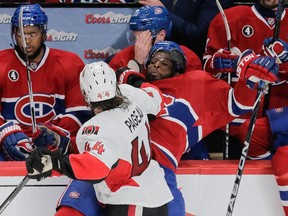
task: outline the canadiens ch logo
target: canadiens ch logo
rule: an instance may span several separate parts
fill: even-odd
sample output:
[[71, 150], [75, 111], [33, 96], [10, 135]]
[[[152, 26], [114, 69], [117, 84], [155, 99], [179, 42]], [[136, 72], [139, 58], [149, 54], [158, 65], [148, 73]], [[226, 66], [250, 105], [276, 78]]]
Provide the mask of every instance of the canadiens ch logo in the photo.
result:
[[[54, 96], [52, 95], [37, 94], [33, 94], [34, 102], [34, 106], [35, 115], [37, 122], [44, 122], [51, 121], [56, 115], [54, 108], [55, 106], [56, 101]], [[31, 123], [31, 115], [29, 95], [27, 95], [22, 97], [16, 102], [14, 110], [16, 119], [21, 123], [25, 125], [30, 125]]]
[[284, 112], [283, 111], [283, 107], [279, 108], [276, 108], [274, 109], [276, 113]]
[[12, 82], [16, 82], [19, 78], [19, 73], [15, 70], [11, 70], [8, 72], [8, 76], [9, 78]]
[[254, 30], [252, 26], [248, 25], [245, 25], [242, 29], [242, 34], [246, 37], [250, 37], [254, 34]]
[[80, 196], [81, 195], [77, 192], [74, 191], [69, 193], [69, 197], [73, 198], [74, 199], [78, 199]]

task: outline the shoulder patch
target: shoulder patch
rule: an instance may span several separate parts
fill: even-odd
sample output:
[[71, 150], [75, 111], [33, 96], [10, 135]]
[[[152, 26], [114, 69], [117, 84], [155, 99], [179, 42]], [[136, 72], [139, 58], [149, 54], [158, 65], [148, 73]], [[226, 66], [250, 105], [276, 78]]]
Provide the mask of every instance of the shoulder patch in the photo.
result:
[[97, 135], [99, 130], [99, 126], [89, 125], [87, 126], [85, 126], [82, 130], [82, 135], [85, 134], [89, 135], [93, 134]]
[[248, 25], [245, 25], [242, 29], [242, 34], [246, 37], [250, 37], [254, 34], [254, 30], [252, 26]]
[[15, 70], [10, 70], [8, 73], [9, 80], [13, 81], [11, 82], [16, 82], [19, 78], [19, 73]]

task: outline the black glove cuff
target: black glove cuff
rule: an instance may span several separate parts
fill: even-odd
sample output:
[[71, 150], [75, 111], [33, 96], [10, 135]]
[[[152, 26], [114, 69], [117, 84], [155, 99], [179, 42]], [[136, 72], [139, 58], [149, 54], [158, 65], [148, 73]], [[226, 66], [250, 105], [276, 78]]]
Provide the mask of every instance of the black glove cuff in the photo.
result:
[[142, 83], [147, 82], [141, 77], [136, 75], [133, 75], [129, 76], [129, 77], [127, 81], [129, 82], [127, 83], [135, 87], [140, 88], [140, 85], [141, 87]]

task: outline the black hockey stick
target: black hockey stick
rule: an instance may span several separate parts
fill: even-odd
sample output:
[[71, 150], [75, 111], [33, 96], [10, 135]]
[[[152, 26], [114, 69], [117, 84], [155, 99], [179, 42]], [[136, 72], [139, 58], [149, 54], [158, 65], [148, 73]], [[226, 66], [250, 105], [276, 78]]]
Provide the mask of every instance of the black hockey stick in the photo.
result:
[[27, 53], [27, 48], [24, 31], [23, 22], [23, 7], [20, 8], [19, 16], [19, 20], [18, 22], [21, 40], [22, 42], [23, 50], [25, 55], [26, 69], [27, 74], [28, 90], [30, 106], [30, 111], [31, 119], [32, 129], [33, 135], [36, 131], [36, 125], [35, 108], [33, 96], [32, 85], [31, 77], [30, 74], [29, 61]]
[[[23, 7], [20, 8], [18, 25], [19, 27], [20, 35], [22, 43], [25, 56], [26, 64], [27, 75], [28, 85], [29, 96], [30, 108], [31, 119], [32, 125], [32, 130], [34, 134], [36, 131], [36, 126], [35, 109], [33, 97], [32, 84], [30, 75], [29, 62], [26, 49], [28, 49], [27, 48], [24, 31], [23, 22]], [[29, 179], [27, 174], [23, 179], [7, 198], [1, 205], [0, 208], [0, 215], [22, 189], [27, 183]]]
[[[231, 48], [231, 34], [230, 29], [227, 18], [223, 9], [219, 1], [220, 0], [216, 0], [216, 4], [221, 15], [223, 20], [226, 32], [227, 43], [227, 47], [229, 51]], [[229, 159], [229, 136], [230, 132], [229, 123], [226, 124], [225, 133], [225, 141], [223, 149], [224, 154], [223, 155], [223, 159]], [[228, 76], [227, 81], [230, 86], [231, 84], [231, 73], [228, 73]]]
[[[273, 42], [277, 41], [279, 38], [279, 34], [281, 22], [281, 18], [285, 8], [285, 2], [287, 2], [287, 0], [279, 0], [276, 14], [275, 29], [274, 28]], [[264, 116], [266, 113], [266, 111], [269, 107], [270, 99], [271, 89], [270, 87], [267, 94], [266, 94], [264, 98], [263, 113], [262, 115]], [[276, 59], [278, 59], [277, 57]], [[271, 85], [270, 86], [271, 88]]]
[[281, 18], [285, 8], [285, 2], [288, 0], [279, 0], [278, 5], [276, 16], [276, 20], [275, 27], [274, 31], [273, 40], [276, 41], [279, 39], [279, 34], [281, 22]]
[[26, 175], [22, 180], [16, 187], [12, 192], [1, 205], [0, 208], [0, 214], [2, 214], [2, 213], [11, 202], [17, 195], [27, 183], [29, 180], [28, 175]]
[[238, 192], [242, 176], [244, 169], [244, 167], [246, 160], [252, 136], [254, 129], [258, 111], [260, 105], [263, 92], [265, 88], [265, 83], [262, 81], [260, 81], [259, 84], [257, 96], [256, 101], [256, 103], [250, 119], [250, 122], [248, 126], [248, 130], [244, 144], [241, 155], [238, 167], [238, 169], [234, 183], [233, 189], [230, 198], [229, 204], [227, 210], [226, 216], [232, 216], [233, 211]]

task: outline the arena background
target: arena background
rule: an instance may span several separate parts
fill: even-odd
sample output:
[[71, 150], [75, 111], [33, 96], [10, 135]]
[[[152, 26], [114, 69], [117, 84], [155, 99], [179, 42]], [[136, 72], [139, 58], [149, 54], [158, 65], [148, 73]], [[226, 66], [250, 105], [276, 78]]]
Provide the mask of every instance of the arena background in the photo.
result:
[[[49, 18], [48, 29], [48, 40], [46, 44], [50, 47], [63, 49], [75, 52], [87, 63], [106, 59], [129, 44], [126, 35], [129, 18], [139, 6], [135, 4], [66, 4], [45, 4], [43, 6]], [[233, 185], [239, 161], [183, 161], [180, 165], [177, 175], [179, 186], [185, 199], [187, 216], [221, 216], [225, 215]], [[247, 161], [233, 216], [253, 216], [257, 215], [266, 216], [276, 215], [280, 216], [284, 215], [280, 202], [276, 183], [271, 171], [270, 161]], [[34, 216], [39, 215], [46, 216], [53, 215], [57, 201], [69, 180], [65, 177], [47, 179], [39, 183], [31, 180], [16, 197], [3, 213], [3, 216], [25, 215]], [[24, 162], [0, 162], [0, 205], [5, 200], [26, 174]], [[10, 31], [11, 17], [18, 4], [0, 4], [0, 49], [9, 48], [12, 41]], [[254, 1], [239, 1], [234, 4], [250, 4]]]

